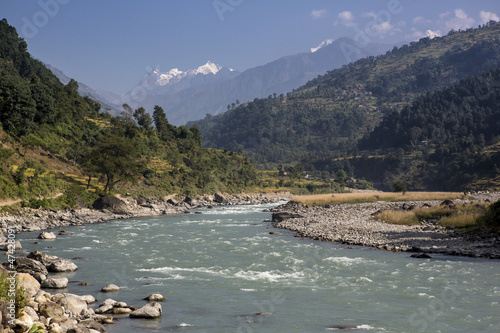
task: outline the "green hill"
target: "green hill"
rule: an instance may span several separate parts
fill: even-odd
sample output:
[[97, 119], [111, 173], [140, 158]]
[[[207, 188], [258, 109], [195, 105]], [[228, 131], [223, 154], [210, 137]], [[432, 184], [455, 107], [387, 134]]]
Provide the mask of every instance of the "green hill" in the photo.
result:
[[[302, 87], [284, 96], [270, 96], [266, 99], [256, 99], [250, 103], [239, 106], [221, 115], [208, 117], [195, 123], [199, 126], [206, 146], [244, 151], [263, 167], [270, 167], [280, 163], [302, 163], [308, 171], [325, 171], [333, 174], [344, 168], [350, 176], [363, 177], [380, 182], [385, 177], [368, 172], [353, 158], [360, 155], [359, 149], [367, 149], [368, 145], [357, 147], [358, 140], [372, 132], [387, 115], [401, 110], [421, 95], [458, 84], [462, 79], [500, 66], [500, 24], [492, 22], [479, 28], [450, 33], [446, 36], [432, 39], [426, 38], [392, 50], [381, 56], [362, 59], [312, 80]], [[381, 148], [371, 145], [369, 149]]]
[[399, 179], [414, 188], [447, 189], [454, 190], [477, 187], [483, 181], [483, 187], [494, 188], [499, 185], [494, 183], [495, 178], [500, 177], [500, 152], [498, 144], [500, 139], [500, 67], [480, 75], [466, 78], [454, 86], [418, 97], [411, 105], [406, 106], [399, 112], [394, 112], [386, 116], [376, 129], [359, 142], [360, 149], [379, 150], [379, 157], [353, 159], [353, 163], [357, 164], [359, 171], [364, 169], [364, 173], [371, 173], [371, 177], [390, 182]]
[[241, 154], [201, 147], [201, 136], [197, 127], [174, 126], [169, 123], [162, 109], [156, 106], [152, 117], [142, 108], [133, 111], [125, 105], [123, 115], [114, 117], [100, 111], [100, 104], [78, 94], [78, 83], [72, 80], [65, 86], [39, 61], [32, 58], [28, 52], [26, 43], [4, 18], [0, 23], [0, 198], [18, 198], [27, 199], [56, 196], [59, 192], [67, 193], [59, 200], [66, 200], [68, 204], [74, 203], [75, 195], [89, 198], [112, 190], [160, 196], [170, 193], [187, 193], [192, 194], [222, 191], [241, 191], [254, 185], [257, 180], [257, 173], [250, 160]]

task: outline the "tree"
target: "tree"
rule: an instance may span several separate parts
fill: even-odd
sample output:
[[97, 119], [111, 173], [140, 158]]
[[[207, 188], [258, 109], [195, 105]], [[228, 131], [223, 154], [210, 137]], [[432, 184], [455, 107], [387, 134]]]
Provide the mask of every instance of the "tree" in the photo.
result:
[[127, 122], [133, 122], [133, 118], [134, 114], [131, 107], [127, 104], [123, 104], [122, 106], [124, 110], [123, 112], [122, 110], [121, 117]]
[[111, 134], [107, 134], [98, 145], [88, 151], [84, 157], [82, 165], [85, 171], [88, 175], [92, 175], [96, 173], [102, 174], [106, 178], [105, 192], [111, 192], [116, 184], [123, 181], [135, 182], [145, 167], [145, 162], [140, 160], [139, 150], [135, 142], [129, 139]]
[[407, 190], [407, 186], [405, 182], [401, 180], [396, 180], [395, 182], [394, 180], [393, 187], [395, 192], [402, 192], [404, 196]]
[[134, 117], [136, 120], [138, 125], [142, 128], [146, 130], [150, 129], [153, 123], [153, 121], [150, 114], [145, 112], [147, 111], [143, 107], [142, 106], [134, 111]]
[[344, 183], [347, 177], [347, 173], [342, 169], [341, 169], [337, 171], [336, 176], [337, 180], [341, 183]]
[[153, 119], [156, 129], [161, 140], [166, 141], [174, 139], [174, 127], [169, 123], [165, 113], [162, 107], [155, 105], [153, 113]]

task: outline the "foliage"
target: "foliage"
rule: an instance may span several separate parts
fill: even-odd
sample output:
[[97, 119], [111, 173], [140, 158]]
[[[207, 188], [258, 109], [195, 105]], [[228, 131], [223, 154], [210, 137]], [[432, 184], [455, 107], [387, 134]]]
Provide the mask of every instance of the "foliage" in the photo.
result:
[[[481, 155], [482, 148], [500, 139], [499, 125], [497, 117], [498, 85], [495, 69], [500, 67], [500, 24], [491, 22], [477, 29], [469, 29], [433, 39], [426, 38], [392, 50], [381, 56], [365, 58], [321, 76], [285, 96], [270, 96], [237, 106], [218, 116], [209, 116], [197, 122], [204, 137], [204, 146], [242, 151], [250, 156], [262, 167], [269, 168], [279, 163], [295, 164], [301, 163], [307, 171], [326, 171], [333, 175], [343, 169], [349, 177], [366, 178], [380, 187], [390, 189], [395, 180], [404, 181], [409, 189], [432, 189], [463, 190], [467, 185], [471, 189], [477, 179], [492, 177], [493, 164], [500, 165], [500, 155]], [[479, 75], [487, 70], [485, 75], [466, 79], [473, 75]]]
[[500, 68], [462, 80], [459, 84], [418, 98], [410, 105], [405, 107], [399, 112], [394, 112], [386, 116], [376, 129], [360, 142], [360, 149], [382, 149], [399, 151], [399, 155], [391, 160], [390, 153], [384, 157], [385, 172], [392, 171], [395, 178], [405, 178], [415, 186], [415, 179], [423, 183], [425, 188], [462, 189], [464, 185], [475, 182], [480, 176], [493, 178], [495, 174], [494, 166], [500, 159], [498, 152], [486, 153], [487, 147], [496, 143], [500, 134], [500, 120], [498, 112], [500, 105]]
[[495, 228], [499, 228], [500, 226], [500, 200], [499, 200], [492, 204], [491, 204], [487, 212], [482, 220], [482, 223], [488, 227]]
[[[74, 207], [78, 198], [83, 198], [87, 203], [99, 195], [113, 191], [152, 194], [161, 197], [171, 193], [239, 192], [259, 186], [259, 176], [250, 159], [240, 154], [201, 147], [201, 133], [197, 126], [175, 126], [169, 123], [165, 113], [159, 105], [148, 112], [143, 108], [133, 110], [126, 104], [122, 115], [114, 116], [99, 112], [101, 105], [88, 97], [78, 96], [78, 83], [72, 79], [65, 87], [41, 62], [33, 59], [27, 51], [27, 44], [6, 21], [2, 19], [0, 27], [0, 133], [3, 142], [11, 142], [13, 149], [0, 147], [0, 198], [24, 198], [23, 206], [37, 208]], [[65, 169], [76, 169], [75, 174], [66, 174]], [[47, 161], [51, 165], [43, 165], [42, 160]]]
[[[29, 303], [29, 298], [25, 291], [24, 287], [19, 286], [18, 280], [19, 279], [15, 278], [14, 289], [11, 289], [11, 282], [10, 278], [14, 276], [13, 274], [9, 273], [9, 271], [5, 271], [0, 274], [0, 305], [4, 304], [10, 300], [14, 300], [15, 309], [17, 314]], [[14, 295], [11, 294], [14, 293]]]

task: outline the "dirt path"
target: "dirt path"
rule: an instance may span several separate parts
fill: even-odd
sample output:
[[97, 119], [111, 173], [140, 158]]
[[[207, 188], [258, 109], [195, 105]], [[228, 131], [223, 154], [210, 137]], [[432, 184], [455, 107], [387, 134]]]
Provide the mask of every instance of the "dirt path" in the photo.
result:
[[[22, 202], [20, 201], [24, 201], [21, 199], [0, 199], [0, 207], [13, 205]], [[47, 197], [47, 199], [54, 199], [59, 197], [63, 195], [63, 193], [57, 193], [57, 194], [51, 197]], [[41, 197], [37, 199], [40, 199], [42, 200], [46, 198], [45, 197]]]

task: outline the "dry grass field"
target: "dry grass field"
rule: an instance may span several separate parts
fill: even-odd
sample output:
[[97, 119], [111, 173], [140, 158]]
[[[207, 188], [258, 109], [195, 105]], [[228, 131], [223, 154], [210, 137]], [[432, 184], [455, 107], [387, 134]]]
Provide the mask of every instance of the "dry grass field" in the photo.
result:
[[460, 198], [464, 196], [464, 192], [406, 192], [405, 194], [398, 192], [364, 192], [360, 193], [342, 193], [330, 194], [308, 195], [295, 196], [291, 200], [302, 204], [313, 205], [340, 204], [347, 203], [359, 203], [383, 201], [389, 202], [410, 201], [420, 201], [454, 199]]

